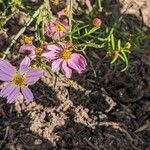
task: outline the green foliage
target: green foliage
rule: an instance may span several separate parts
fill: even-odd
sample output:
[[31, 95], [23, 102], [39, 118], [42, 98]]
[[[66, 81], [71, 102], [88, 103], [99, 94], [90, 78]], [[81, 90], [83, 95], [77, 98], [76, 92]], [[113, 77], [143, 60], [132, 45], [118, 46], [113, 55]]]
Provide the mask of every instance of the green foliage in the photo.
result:
[[131, 48], [131, 44], [128, 42], [123, 46], [121, 45], [121, 41], [119, 40], [117, 41], [117, 45], [116, 47], [114, 42], [111, 43], [113, 43], [112, 47], [112, 51], [110, 51], [108, 52], [111, 57], [112, 55], [113, 60], [112, 58], [111, 64], [114, 64], [119, 58], [125, 63], [125, 67], [121, 70], [122, 72], [128, 69], [128, 64], [129, 66], [127, 54], [130, 54], [131, 53], [130, 48]]
[[[87, 58], [95, 76], [96, 76], [96, 72], [93, 66], [92, 61], [86, 50], [88, 47], [93, 48], [101, 50], [106, 51], [106, 55], [109, 55], [112, 59], [111, 64], [115, 64], [119, 60], [123, 61], [125, 63], [125, 67], [121, 70], [123, 71], [127, 70], [129, 65], [128, 54], [132, 53], [131, 52], [130, 48], [132, 43], [138, 45], [142, 40], [143, 34], [142, 32], [137, 35], [131, 34], [129, 40], [124, 41], [126, 40], [119, 39], [116, 35], [116, 21], [114, 24], [111, 28], [102, 23], [102, 25], [98, 27], [94, 27], [91, 22], [92, 22], [92, 20], [93, 16], [86, 16], [86, 17], [88, 21], [78, 20], [73, 20], [71, 14], [69, 18], [69, 23], [71, 27], [70, 31], [66, 34], [65, 39], [65, 40], [70, 41], [72, 42], [75, 50], [78, 51], [83, 52], [86, 57]], [[10, 49], [11, 47], [16, 41], [25, 31], [27, 27], [31, 24], [31, 22], [35, 21], [35, 41], [40, 45], [44, 44], [45, 43], [44, 28], [45, 20], [49, 21], [52, 17], [51, 14], [45, 5], [44, 3], [42, 8], [38, 8], [38, 9], [34, 14], [32, 10], [33, 16], [28, 20], [27, 24], [23, 27], [15, 37], [15, 38], [6, 51], [5, 56]], [[0, 14], [1, 17], [0, 28], [4, 29], [5, 24], [9, 21], [9, 19], [13, 17], [18, 10], [23, 11], [25, 11], [27, 7], [23, 0], [7, 0], [9, 1], [0, 0], [1, 9]], [[98, 10], [100, 14], [102, 11], [101, 0], [98, 0]], [[72, 14], [72, 10], [70, 7], [70, 13]], [[39, 60], [38, 63], [36, 62], [39, 66]]]

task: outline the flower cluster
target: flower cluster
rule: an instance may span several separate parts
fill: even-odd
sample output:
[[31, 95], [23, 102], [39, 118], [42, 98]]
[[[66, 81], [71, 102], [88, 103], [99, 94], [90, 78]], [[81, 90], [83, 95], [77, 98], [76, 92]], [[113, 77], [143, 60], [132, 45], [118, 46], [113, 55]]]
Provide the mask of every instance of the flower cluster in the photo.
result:
[[[66, 1], [66, 7], [57, 13], [57, 15], [53, 16], [50, 6], [52, 1], [53, 6], [57, 6], [62, 2], [59, 0], [53, 0], [51, 1], [45, 1], [46, 4], [41, 6], [34, 14], [30, 21], [26, 24], [29, 25], [35, 18], [35, 30], [32, 31], [36, 31], [35, 36], [23, 36], [20, 42], [19, 53], [24, 56], [24, 57], [20, 64], [19, 69], [16, 69], [9, 61], [5, 60], [0, 60], [0, 81], [5, 81], [6, 85], [0, 91], [0, 96], [7, 99], [7, 103], [11, 103], [15, 101], [16, 98], [21, 92], [25, 99], [27, 103], [33, 101], [34, 96], [28, 86], [35, 84], [41, 77], [45, 68], [51, 75], [57, 75], [59, 78], [59, 73], [64, 74], [67, 78], [71, 78], [75, 74], [80, 74], [86, 71], [87, 63], [86, 58], [88, 59], [92, 68], [94, 72], [94, 76], [96, 76], [96, 73], [86, 50], [90, 47], [95, 48], [102, 48], [107, 47], [108, 51], [107, 54], [112, 57], [111, 65], [113, 64], [120, 58], [125, 63], [125, 67], [121, 70], [124, 71], [128, 68], [128, 61], [127, 54], [130, 54], [130, 43], [122, 44], [120, 40], [114, 40], [114, 30], [110, 30], [106, 25], [106, 30], [103, 32], [99, 31], [104, 28], [100, 28], [103, 22], [100, 18], [96, 17], [91, 20], [90, 17], [93, 18], [93, 13], [87, 17], [82, 20], [86, 20], [89, 19], [90, 23], [86, 24], [81, 20], [75, 20], [73, 17], [75, 13], [73, 11], [73, 5], [72, 1]], [[13, 44], [17, 41], [19, 36], [25, 28], [24, 28], [14, 37], [14, 41], [10, 45], [6, 51], [7, 52]], [[83, 56], [80, 52], [84, 52]], [[55, 72], [51, 74], [50, 70], [51, 71]], [[84, 54], [86, 57], [85, 59]]]
[[81, 54], [75, 52], [73, 45], [68, 42], [65, 41], [65, 37], [69, 29], [69, 26], [67, 18], [62, 18], [62, 16], [66, 16], [68, 15], [67, 10], [68, 12], [68, 8], [66, 8], [58, 13], [58, 18], [54, 18], [48, 23], [46, 23], [45, 27], [45, 31], [46, 35], [50, 37], [53, 41], [50, 43], [46, 43], [42, 45], [37, 47], [34, 42], [32, 37], [25, 36], [24, 35], [20, 41], [21, 45], [19, 49], [20, 53], [25, 55], [24, 59], [22, 61], [18, 70], [13, 66], [11, 65], [9, 61], [5, 60], [0, 60], [0, 80], [6, 82], [6, 86], [1, 89], [0, 94], [1, 97], [6, 97], [7, 99], [7, 103], [11, 103], [15, 101], [16, 97], [21, 93], [22, 93], [27, 103], [33, 101], [33, 95], [31, 91], [28, 87], [28, 86], [32, 85], [38, 81], [41, 77], [43, 73], [43, 68], [38, 68], [39, 66], [34, 65], [34, 61], [35, 62], [40, 60], [40, 63], [43, 63], [49, 65], [52, 69], [52, 71], [57, 73], [60, 71], [65, 74], [66, 78], [71, 78], [72, 74], [76, 72], [80, 74], [81, 73], [85, 70], [87, 65], [86, 60]]
[[64, 9], [57, 13], [58, 17], [57, 18], [53, 18], [49, 23], [46, 23], [45, 29], [46, 35], [50, 37], [55, 41], [59, 41], [54, 44], [52, 43], [48, 43], [44, 46], [46, 51], [41, 55], [43, 59], [47, 61], [50, 65], [51, 63], [52, 71], [55, 72], [59, 72], [60, 70], [64, 73], [67, 78], [71, 78], [72, 74], [76, 72], [80, 74], [81, 73], [84, 71], [85, 71], [87, 64], [86, 60], [83, 55], [82, 55], [78, 53], [74, 52], [74, 48], [72, 43], [68, 42], [65, 41], [65, 36], [66, 36], [68, 32], [70, 27], [68, 23], [69, 11], [69, 5], [67, 5], [65, 9]]
[[64, 75], [68, 78], [71, 78], [72, 74], [76, 72], [80, 74], [81, 73], [85, 70], [87, 65], [86, 60], [81, 54], [74, 52], [73, 53], [72, 47], [69, 43], [65, 42], [60, 42], [56, 44], [49, 44], [51, 43], [42, 46], [39, 48], [38, 48], [33, 45], [22, 45], [20, 48], [20, 53], [23, 53], [27, 56], [24, 58], [32, 61], [37, 57], [41, 59], [45, 62], [51, 65], [53, 71], [56, 72], [57, 72], [61, 70], [66, 74]]

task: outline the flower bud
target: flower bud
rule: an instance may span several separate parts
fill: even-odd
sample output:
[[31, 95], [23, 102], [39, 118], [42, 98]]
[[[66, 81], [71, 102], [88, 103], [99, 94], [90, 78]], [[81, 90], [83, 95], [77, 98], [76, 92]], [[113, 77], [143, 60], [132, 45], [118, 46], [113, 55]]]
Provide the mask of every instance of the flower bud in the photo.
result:
[[128, 42], [126, 43], [124, 48], [129, 49], [131, 48], [131, 44]]
[[100, 27], [102, 23], [102, 20], [98, 18], [95, 18], [95, 20], [94, 18], [92, 22], [93, 26], [98, 27]]
[[55, 6], [58, 6], [60, 2], [58, 1], [60, 0], [54, 0], [53, 3]]

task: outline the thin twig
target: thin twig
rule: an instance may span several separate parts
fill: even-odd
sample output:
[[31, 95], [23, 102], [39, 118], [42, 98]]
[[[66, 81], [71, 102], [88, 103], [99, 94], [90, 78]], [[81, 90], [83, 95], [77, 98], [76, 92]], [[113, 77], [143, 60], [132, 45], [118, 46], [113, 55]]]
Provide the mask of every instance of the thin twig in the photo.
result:
[[[73, 7], [73, 1], [71, 0], [69, 2], [69, 27], [70, 25], [69, 33], [73, 32], [72, 31], [72, 17], [73, 9], [72, 11]], [[71, 42], [72, 40], [72, 34], [69, 34], [69, 38]]]
[[52, 14], [51, 8], [49, 0], [44, 0], [44, 4], [46, 8], [50, 14], [51, 16]]

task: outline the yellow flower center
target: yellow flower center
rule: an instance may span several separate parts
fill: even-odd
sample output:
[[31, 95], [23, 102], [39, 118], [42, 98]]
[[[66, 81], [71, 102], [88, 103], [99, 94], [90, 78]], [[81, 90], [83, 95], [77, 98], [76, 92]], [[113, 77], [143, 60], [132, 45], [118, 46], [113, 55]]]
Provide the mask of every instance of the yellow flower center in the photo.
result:
[[59, 23], [56, 24], [56, 31], [59, 32], [64, 32], [65, 30], [64, 25], [63, 24], [59, 22]]
[[21, 73], [17, 73], [13, 76], [12, 81], [15, 85], [16, 85], [20, 87], [25, 85], [26, 84], [26, 80], [23, 75], [19, 74]]
[[43, 48], [36, 48], [34, 49], [35, 53], [36, 56], [40, 56], [41, 55], [43, 50], [41, 49]]
[[61, 50], [60, 57], [61, 58], [64, 60], [67, 60], [71, 58], [72, 52], [69, 50], [63, 50], [62, 52]]
[[32, 44], [32, 37], [27, 36], [23, 36], [21, 40], [20, 39], [21, 44]]
[[54, 0], [53, 3], [56, 7], [59, 3], [59, 0]]

